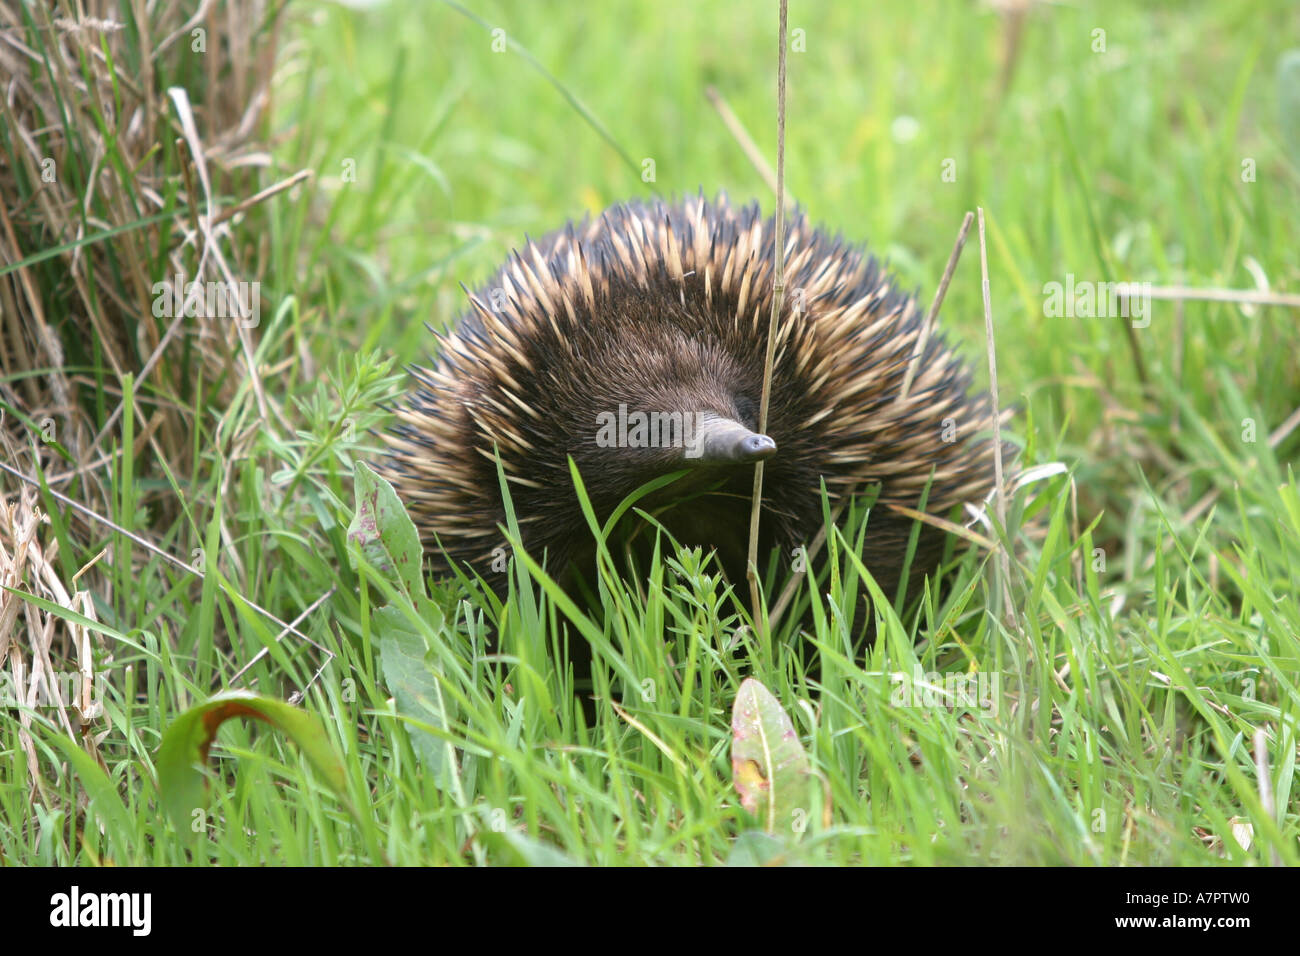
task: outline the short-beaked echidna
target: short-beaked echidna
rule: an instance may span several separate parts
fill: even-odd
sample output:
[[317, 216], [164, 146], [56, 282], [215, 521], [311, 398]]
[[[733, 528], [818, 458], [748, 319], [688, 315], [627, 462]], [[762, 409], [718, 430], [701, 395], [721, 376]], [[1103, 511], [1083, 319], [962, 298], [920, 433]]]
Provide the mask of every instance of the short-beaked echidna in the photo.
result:
[[[969, 395], [971, 374], [935, 330], [925, 337], [907, 394], [902, 388], [923, 326], [923, 312], [871, 255], [810, 225], [800, 212], [790, 217], [785, 234], [786, 281], [765, 435], [756, 435], [773, 283], [773, 223], [755, 203], [736, 208], [724, 198], [617, 204], [593, 221], [570, 225], [514, 253], [490, 281], [469, 297], [470, 309], [443, 335], [432, 368], [412, 370], [417, 384], [395, 410], [399, 421], [385, 437], [391, 453], [381, 466], [409, 507], [437, 572], [463, 562], [496, 588], [504, 588], [505, 519], [495, 457], [498, 450], [526, 551], [553, 571], [591, 558], [593, 541], [571, 478], [570, 455], [602, 522], [633, 491], [659, 475], [686, 468], [688, 476], [641, 503], [683, 544], [713, 548], [733, 585], [744, 581], [754, 461], [766, 459], [760, 543], [789, 555], [812, 541], [823, 524], [821, 481], [834, 500], [881, 485], [867, 528], [863, 560], [889, 596], [898, 585], [912, 520], [888, 506], [916, 509], [928, 484], [927, 512], [943, 516], [957, 503], [982, 501], [993, 486], [992, 414], [986, 394]], [[942, 534], [924, 526], [911, 567], [915, 576], [933, 570], [942, 553]]]

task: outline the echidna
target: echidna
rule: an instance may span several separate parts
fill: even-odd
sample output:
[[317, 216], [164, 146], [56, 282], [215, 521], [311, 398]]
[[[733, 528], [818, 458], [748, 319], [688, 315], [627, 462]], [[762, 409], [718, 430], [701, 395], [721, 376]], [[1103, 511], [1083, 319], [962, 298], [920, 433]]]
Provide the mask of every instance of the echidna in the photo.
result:
[[[928, 484], [927, 512], [943, 516], [957, 503], [982, 501], [993, 485], [992, 413], [986, 396], [969, 396], [970, 372], [935, 331], [925, 337], [907, 394], [902, 387], [923, 327], [922, 311], [872, 256], [792, 215], [785, 234], [786, 284], [765, 434], [757, 434], [767, 330], [773, 292], [773, 220], [763, 218], [756, 202], [740, 208], [700, 196], [673, 203], [633, 201], [524, 245], [469, 301], [471, 307], [445, 335], [432, 368], [413, 370], [417, 385], [395, 410], [400, 423], [385, 437], [391, 453], [382, 467], [412, 512], [436, 571], [463, 562], [495, 587], [504, 587], [504, 512], [494, 453], [498, 450], [526, 551], [555, 571], [591, 557], [592, 538], [571, 479], [570, 455], [602, 522], [632, 492], [657, 476], [688, 468], [688, 476], [641, 503], [683, 544], [713, 549], [733, 584], [743, 581], [755, 460], [766, 459], [760, 543], [787, 554], [811, 542], [823, 524], [821, 481], [834, 500], [881, 484], [867, 527], [864, 562], [889, 596], [897, 586], [912, 521], [888, 506], [916, 509]], [[942, 534], [923, 527], [911, 569], [917, 575], [933, 570], [942, 552]]]

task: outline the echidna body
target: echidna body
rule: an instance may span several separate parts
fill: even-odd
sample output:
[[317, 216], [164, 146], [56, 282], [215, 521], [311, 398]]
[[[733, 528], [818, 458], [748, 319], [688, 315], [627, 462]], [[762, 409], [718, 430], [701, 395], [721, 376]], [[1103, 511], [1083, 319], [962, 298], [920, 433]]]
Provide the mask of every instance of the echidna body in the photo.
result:
[[[503, 587], [504, 511], [494, 455], [499, 452], [526, 551], [555, 571], [590, 556], [592, 539], [567, 464], [571, 456], [602, 522], [634, 490], [660, 475], [689, 468], [688, 475], [642, 503], [683, 544], [712, 548], [734, 584], [743, 579], [755, 460], [765, 462], [761, 544], [787, 554], [810, 544], [823, 524], [821, 482], [835, 500], [881, 484], [867, 528], [864, 561], [888, 595], [897, 585], [912, 521], [890, 506], [916, 509], [928, 484], [927, 513], [943, 515], [960, 502], [980, 502], [993, 486], [991, 412], [986, 396], [970, 397], [970, 373], [935, 331], [923, 336], [923, 313], [871, 256], [793, 215], [785, 230], [786, 293], [779, 321], [767, 428], [757, 435], [768, 322], [773, 293], [773, 222], [757, 208], [697, 197], [678, 202], [617, 204], [598, 218], [528, 243], [470, 298], [470, 308], [445, 335], [432, 368], [414, 370], [417, 385], [399, 406], [384, 470], [408, 505], [436, 571], [461, 562], [498, 588]], [[911, 569], [918, 575], [934, 569], [942, 550], [942, 535], [924, 527]], [[909, 390], [902, 389], [910, 364], [915, 364]]]

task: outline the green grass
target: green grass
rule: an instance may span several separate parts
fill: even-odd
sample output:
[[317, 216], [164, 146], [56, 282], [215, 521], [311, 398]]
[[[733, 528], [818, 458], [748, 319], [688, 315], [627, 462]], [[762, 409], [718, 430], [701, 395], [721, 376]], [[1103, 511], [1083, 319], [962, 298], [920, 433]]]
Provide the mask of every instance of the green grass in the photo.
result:
[[[872, 4], [869, 23], [854, 5], [793, 3], [790, 27], [805, 30], [806, 52], [791, 54], [786, 183], [815, 219], [873, 247], [928, 303], [966, 209], [985, 208], [1000, 382], [1025, 465], [1063, 461], [1069, 472], [1029, 486], [1011, 504], [1013, 624], [987, 612], [1000, 585], [984, 552], [954, 553], [940, 590], [882, 621], [882, 638], [862, 661], [845, 649], [863, 583], [851, 558], [860, 521], [831, 538], [831, 568], [803, 598], [823, 667], [815, 680], [803, 671], [792, 612], [765, 653], [704, 556], [665, 549], [642, 582], [602, 577], [603, 618], [586, 617], [531, 563], [519, 566], [505, 607], [456, 585], [434, 587], [420, 617], [382, 612], [406, 587], [357, 567], [348, 537], [355, 463], [372, 458], [382, 401], [402, 387], [393, 362], [421, 361], [433, 343], [422, 323], [444, 324], [512, 245], [621, 198], [725, 189], [733, 198], [773, 200], [703, 96], [714, 84], [768, 154], [774, 153], [775, 9], [681, 2], [632, 4], [615, 16], [590, 7], [470, 2], [474, 15], [528, 51], [555, 83], [472, 19], [441, 3], [386, 4], [362, 13], [331, 4], [290, 8], [275, 115], [277, 179], [309, 166], [314, 185], [268, 202], [260, 223], [266, 295], [279, 305], [258, 330], [262, 385], [280, 409], [265, 418], [249, 382], [221, 407], [194, 407], [194, 472], [131, 471], [129, 454], [111, 477], [111, 518], [183, 556], [203, 548], [202, 581], [112, 534], [78, 542], [55, 517], [64, 569], [73, 572], [108, 544], [109, 583], [95, 592], [96, 665], [107, 673], [102, 770], [70, 763], [55, 712], [29, 708], [39, 768], [29, 775], [15, 708], [0, 714], [0, 861], [25, 863], [464, 864], [571, 861], [595, 864], [717, 864], [732, 858], [740, 834], [755, 827], [731, 784], [730, 708], [744, 676], [760, 678], [784, 705], [833, 802], [829, 828], [815, 815], [784, 852], [810, 863], [1300, 864], [1296, 721], [1300, 708], [1300, 499], [1294, 431], [1271, 447], [1267, 438], [1300, 404], [1295, 310], [1155, 302], [1150, 326], [1133, 330], [1149, 385], [1142, 386], [1121, 320], [1046, 318], [1044, 283], [1132, 279], [1170, 285], [1300, 287], [1300, 156], [1288, 155], [1274, 72], [1295, 31], [1290, 2], [1209, 3], [1050, 5], [1030, 14], [1010, 92], [998, 97], [1002, 21], [980, 3]], [[196, 855], [161, 815], [154, 763], [164, 729], [267, 648], [237, 685], [284, 698], [301, 688], [345, 764], [347, 799], [330, 792], [292, 745], [260, 724], [229, 722], [218, 735], [204, 841]], [[445, 707], [398, 712], [379, 658], [397, 633], [423, 641]], [[978, 247], [970, 243], [942, 312], [951, 342], [984, 367]], [[932, 695], [898, 701], [896, 673], [984, 677], [984, 705], [947, 707]], [[590, 640], [599, 705], [590, 723], [556, 647]], [[333, 588], [324, 604], [286, 638], [246, 600], [290, 621]], [[454, 770], [433, 772], [429, 740], [455, 745]], [[167, 525], [151, 524], [143, 499], [173, 502]], [[1270, 777], [1258, 779], [1254, 738], [1263, 729]], [[573, 96], [604, 126], [617, 149], [570, 102]]]

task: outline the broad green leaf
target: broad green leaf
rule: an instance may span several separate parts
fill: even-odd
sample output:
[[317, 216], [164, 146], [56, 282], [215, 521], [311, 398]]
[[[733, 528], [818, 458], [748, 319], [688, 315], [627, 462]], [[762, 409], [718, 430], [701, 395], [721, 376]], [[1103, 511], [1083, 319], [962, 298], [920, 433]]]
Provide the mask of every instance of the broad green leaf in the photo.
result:
[[[358, 546], [362, 559], [407, 595], [417, 616], [428, 623], [441, 614], [427, 596], [422, 575], [423, 550], [416, 529], [391, 485], [364, 463], [358, 463], [355, 473], [356, 513], [348, 531], [349, 540]], [[433, 622], [431, 631], [411, 621], [408, 609], [389, 604], [372, 612], [372, 623], [377, 639], [384, 682], [395, 697], [398, 715], [445, 731], [455, 717], [439, 682], [439, 666], [425, 635], [436, 632], [440, 621]], [[455, 769], [453, 745], [414, 723], [404, 724], [422, 766], [428, 770], [439, 789], [447, 789]]]
[[784, 862], [790, 846], [784, 841], [776, 837], [758, 830], [748, 830], [739, 835], [733, 845], [727, 860], [727, 867], [750, 867], [778, 865]]
[[[388, 605], [373, 613], [375, 632], [379, 635], [380, 660], [385, 684], [395, 697], [398, 714], [446, 731], [453, 718], [451, 706], [444, 696], [438, 677], [437, 661], [433, 660], [424, 635], [412, 627], [400, 609]], [[439, 789], [446, 789], [455, 766], [453, 745], [418, 726], [408, 723], [405, 727], [421, 763], [431, 775]], [[425, 618], [438, 612], [427, 599], [419, 598], [416, 603]]]
[[356, 543], [365, 559], [378, 571], [392, 575], [395, 583], [400, 580], [407, 594], [414, 598], [425, 595], [422, 572], [423, 550], [414, 524], [405, 510], [391, 484], [362, 461], [356, 467], [354, 478], [356, 511], [348, 530], [348, 539]]
[[732, 723], [733, 740], [732, 751], [733, 780], [744, 808], [756, 817], [767, 834], [800, 834], [816, 809], [812, 806], [809, 762], [788, 715], [779, 702], [761, 682], [749, 677], [742, 683], [733, 706]]
[[283, 701], [242, 690], [229, 690], [221, 693], [179, 715], [165, 731], [156, 762], [160, 794], [165, 810], [179, 834], [190, 833], [193, 812], [206, 806], [207, 779], [203, 772], [211, 745], [221, 724], [234, 717], [253, 717], [271, 724], [294, 741], [327, 784], [347, 803], [346, 780], [342, 762], [331, 746], [323, 726], [317, 717]]

